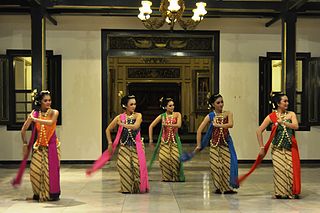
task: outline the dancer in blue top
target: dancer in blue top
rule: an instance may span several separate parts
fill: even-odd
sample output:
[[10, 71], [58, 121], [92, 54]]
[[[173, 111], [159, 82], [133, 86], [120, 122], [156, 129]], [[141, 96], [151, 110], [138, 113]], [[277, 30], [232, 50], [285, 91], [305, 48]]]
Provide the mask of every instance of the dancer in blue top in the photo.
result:
[[[197, 133], [197, 146], [194, 153], [200, 151], [206, 147], [210, 140], [210, 168], [216, 194], [233, 194], [238, 193], [232, 189], [238, 188], [237, 180], [238, 176], [238, 169], [237, 158], [232, 139], [228, 129], [233, 127], [233, 116], [232, 112], [223, 110], [224, 103], [221, 94], [214, 94], [209, 99], [209, 105], [213, 111], [208, 114], [204, 119], [198, 128]], [[203, 129], [207, 126], [208, 123], [210, 125], [204, 137], [201, 139]]]

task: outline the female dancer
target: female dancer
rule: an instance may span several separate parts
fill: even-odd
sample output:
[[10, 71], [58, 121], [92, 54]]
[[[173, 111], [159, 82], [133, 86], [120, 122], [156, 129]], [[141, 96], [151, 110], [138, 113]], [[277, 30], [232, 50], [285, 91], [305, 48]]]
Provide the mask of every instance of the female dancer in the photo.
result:
[[[106, 133], [108, 144], [108, 148], [98, 160], [94, 164], [92, 168], [87, 170], [87, 175], [88, 175], [100, 168], [110, 159], [120, 141], [120, 146], [118, 154], [117, 167], [120, 175], [121, 191], [123, 193], [143, 193], [148, 192], [149, 189], [148, 178], [145, 155], [143, 148], [143, 144], [141, 140], [140, 131], [140, 125], [142, 121], [142, 114], [135, 112], [136, 104], [135, 96], [131, 95], [128, 95], [121, 98], [121, 105], [125, 112], [115, 117], [106, 129]], [[115, 129], [118, 125], [118, 132], [116, 138], [112, 144], [111, 130]]]
[[[210, 140], [210, 165], [211, 173], [215, 189], [216, 194], [231, 194], [238, 193], [232, 189], [238, 188], [237, 180], [238, 174], [237, 156], [234, 149], [233, 142], [229, 133], [228, 129], [233, 127], [233, 116], [232, 112], [228, 111], [223, 111], [224, 102], [222, 96], [219, 94], [214, 94], [209, 99], [209, 105], [213, 110], [213, 112], [210, 112], [204, 119], [198, 128], [197, 133], [197, 144], [196, 151], [199, 151], [205, 148]], [[207, 132], [202, 141], [201, 140], [201, 136], [203, 129], [208, 125], [206, 124], [210, 124], [209, 128]]]
[[181, 114], [178, 112], [174, 112], [174, 102], [172, 98], [161, 98], [160, 101], [162, 110], [163, 109], [167, 111], [160, 115], [150, 124], [149, 129], [149, 143], [152, 147], [153, 143], [153, 128], [161, 121], [162, 124], [156, 147], [149, 165], [149, 170], [152, 165], [160, 146], [159, 159], [160, 167], [162, 174], [162, 181], [170, 181], [174, 182], [179, 181], [185, 181], [183, 169], [183, 163], [179, 160], [182, 150], [181, 142], [178, 134], [178, 130], [181, 126]]
[[[56, 124], [59, 113], [57, 110], [51, 108], [51, 97], [49, 91], [42, 91], [36, 95], [34, 99], [34, 103], [37, 108], [31, 113], [25, 122], [21, 130], [21, 134], [23, 143], [23, 147], [24, 159], [17, 176], [13, 181], [12, 185], [17, 185], [21, 183], [21, 179], [29, 153], [33, 149], [30, 167], [30, 176], [33, 192], [33, 199], [40, 201], [54, 201], [59, 200], [60, 192], [60, 177], [59, 173], [60, 167], [60, 143], [56, 135]], [[34, 126], [31, 138], [28, 145], [26, 137], [26, 131], [33, 122]], [[35, 133], [37, 133], [37, 138], [34, 143]]]
[[[275, 111], [269, 114], [264, 120], [257, 130], [257, 137], [260, 148], [259, 155], [254, 165], [248, 173], [240, 178], [240, 182], [244, 180], [248, 175], [252, 173], [257, 166], [262, 160], [268, 150], [271, 143], [272, 143], [271, 151], [274, 174], [273, 176], [274, 186], [274, 198], [281, 199], [298, 198], [301, 190], [300, 175], [300, 162], [297, 142], [294, 136], [294, 130], [299, 129], [297, 118], [295, 113], [291, 111], [287, 111], [288, 105], [288, 98], [285, 94], [277, 93], [272, 98], [273, 107]], [[264, 146], [262, 134], [269, 124], [273, 124], [271, 134], [268, 141]]]

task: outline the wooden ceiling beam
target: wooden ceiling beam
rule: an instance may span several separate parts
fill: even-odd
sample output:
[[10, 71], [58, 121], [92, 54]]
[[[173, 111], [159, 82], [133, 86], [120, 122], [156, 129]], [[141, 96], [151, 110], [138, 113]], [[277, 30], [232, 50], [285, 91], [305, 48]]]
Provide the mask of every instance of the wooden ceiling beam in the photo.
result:
[[275, 23], [283, 17], [288, 11], [292, 11], [295, 12], [297, 11], [304, 5], [309, 1], [307, 0], [296, 0], [290, 5], [289, 6], [290, 1], [283, 1], [283, 5], [284, 4], [282, 7], [283, 9], [281, 13], [276, 17], [275, 17], [264, 25], [267, 27], [271, 27], [270, 26]]
[[[206, 8], [223, 9], [256, 9], [279, 10], [279, 6], [281, 5], [281, 1], [223, 1], [216, 1], [210, 0], [206, 1], [207, 5]], [[112, 1], [104, 0], [55, 0], [54, 3], [55, 6], [93, 6], [98, 7], [96, 6], [109, 7], [132, 7], [137, 8], [141, 6], [140, 1], [138, 0], [135, 1], [131, 0], [114, 0]], [[198, 0], [185, 0], [185, 4], [186, 8], [195, 8], [195, 5]], [[161, 0], [152, 0], [152, 7], [159, 7]]]
[[28, 3], [29, 1], [31, 7], [39, 7], [41, 11], [41, 12], [53, 25], [57, 25], [58, 24], [56, 20], [49, 14], [47, 10], [47, 6], [49, 1], [47, 0], [28, 0]]
[[[30, 8], [36, 5], [42, 5], [46, 17], [54, 24], [58, 24], [52, 16], [53, 15], [85, 15], [108, 16], [136, 16], [140, 5], [140, 1], [126, 0], [0, 0], [0, 14], [25, 14], [30, 12]], [[206, 17], [211, 18], [222, 17], [269, 18], [273, 18], [265, 26], [269, 26], [281, 18], [281, 14], [289, 9], [294, 9], [297, 13], [298, 16], [308, 17], [310, 13], [310, 17], [319, 17], [318, 12], [320, 13], [320, 2], [307, 2], [307, 0], [290, 0], [287, 8], [284, 8], [284, 3], [280, 1], [229, 1], [207, 0], [207, 8], [208, 12]], [[185, 0], [186, 6], [186, 10], [184, 14], [187, 17], [191, 16], [191, 10], [194, 6], [197, 0]], [[157, 10], [161, 0], [152, 0], [154, 8], [154, 12], [153, 16], [157, 16], [160, 14]]]

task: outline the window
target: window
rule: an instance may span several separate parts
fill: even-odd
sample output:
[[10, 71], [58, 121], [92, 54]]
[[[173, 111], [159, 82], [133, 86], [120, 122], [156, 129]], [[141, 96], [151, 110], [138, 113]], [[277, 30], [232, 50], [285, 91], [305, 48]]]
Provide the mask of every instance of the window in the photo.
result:
[[7, 124], [8, 124], [9, 120], [9, 107], [7, 103], [9, 103], [9, 63], [7, 58], [6, 55], [0, 55], [0, 100], [0, 125]]
[[[303, 86], [302, 88], [303, 82], [302, 73], [303, 61], [299, 58], [296, 62], [296, 102], [294, 106], [295, 110], [294, 110], [297, 116], [297, 118], [300, 124], [302, 123], [302, 113], [303, 115], [302, 108], [302, 104]], [[284, 75], [282, 69], [282, 61], [280, 60], [271, 60], [271, 89], [272, 92], [279, 92], [283, 91]]]
[[[23, 123], [33, 108], [31, 97], [33, 81], [38, 80], [32, 78], [32, 68], [31, 51], [27, 50], [7, 50], [7, 55], [2, 57], [0, 65], [0, 79], [1, 87], [4, 88], [0, 94], [1, 108], [0, 107], [1, 117], [1, 124], [6, 124], [8, 130], [17, 130], [21, 128]], [[47, 51], [46, 56], [46, 65], [43, 71], [41, 80], [42, 84], [42, 88], [36, 88], [39, 90], [44, 90], [49, 89], [52, 93], [52, 107], [61, 111], [61, 55], [57, 56], [53, 55], [53, 51]], [[61, 112], [57, 123], [61, 125]], [[6, 78], [8, 83], [4, 80]]]
[[[296, 60], [296, 69], [295, 78], [296, 82], [295, 87], [296, 98], [294, 103], [289, 102], [294, 105], [294, 109], [300, 126], [299, 130], [310, 130], [310, 125], [316, 125], [316, 120], [319, 120], [318, 115], [315, 114], [319, 108], [319, 92], [313, 90], [318, 89], [320, 83], [315, 80], [313, 80], [317, 72], [319, 80], [320, 78], [319, 71], [320, 63], [314, 66], [312, 72], [310, 70], [310, 59], [315, 59], [310, 57], [310, 53], [297, 53]], [[259, 57], [259, 85], [259, 121], [261, 124], [266, 115], [270, 113], [272, 109], [269, 103], [271, 92], [280, 92], [284, 90], [286, 77], [282, 69], [281, 53], [267, 53], [267, 57]], [[314, 115], [314, 122], [312, 123], [310, 119], [310, 114]], [[310, 99], [311, 93], [314, 100]], [[315, 82], [317, 82], [318, 86], [317, 86]], [[311, 80], [315, 81], [311, 82]]]
[[308, 101], [310, 104], [308, 105], [309, 117], [309, 121], [310, 125], [320, 125], [320, 58], [318, 57], [316, 58], [310, 58], [308, 63], [307, 88], [309, 92], [308, 95]]
[[14, 78], [14, 93], [15, 101], [14, 99], [15, 105], [15, 118], [14, 122], [17, 123], [23, 123], [28, 116], [28, 115], [32, 110], [32, 102], [31, 98], [32, 86], [32, 68], [31, 57], [15, 57], [13, 58], [13, 62], [14, 74], [13, 72]]

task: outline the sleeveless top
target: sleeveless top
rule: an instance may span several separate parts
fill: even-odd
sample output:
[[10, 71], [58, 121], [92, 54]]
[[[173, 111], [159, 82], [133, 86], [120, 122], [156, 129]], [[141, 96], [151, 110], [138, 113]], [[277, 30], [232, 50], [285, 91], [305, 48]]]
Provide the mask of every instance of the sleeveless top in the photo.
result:
[[[289, 150], [291, 149], [292, 142], [291, 139], [294, 133], [294, 130], [281, 125], [278, 125], [275, 135], [272, 141], [272, 144], [276, 147], [281, 149], [282, 148]], [[287, 122], [291, 123], [291, 120], [284, 120]]]
[[[174, 127], [164, 126], [162, 128], [162, 136], [161, 141], [164, 143], [176, 143], [176, 141], [175, 136], [178, 131], [178, 128]], [[170, 116], [166, 115], [165, 119], [163, 119], [163, 122], [168, 125], [169, 124], [176, 124], [177, 122], [177, 118], [172, 115]]]
[[[213, 127], [212, 138], [210, 142], [212, 147], [221, 146], [227, 146], [227, 144], [226, 140], [229, 134], [229, 130], [224, 128], [221, 128]], [[228, 123], [228, 117], [222, 118], [221, 116], [217, 117], [216, 115], [217, 122], [221, 124], [224, 124]]]
[[[56, 123], [52, 124], [51, 126], [49, 125], [39, 124], [41, 123], [37, 122], [35, 123], [35, 127], [37, 131], [37, 139], [35, 143], [34, 142], [34, 147], [35, 149], [40, 146], [42, 146], [47, 147], [49, 144], [49, 142], [56, 129]], [[50, 120], [52, 119], [52, 115], [47, 115], [49, 114], [51, 110], [48, 110], [44, 117], [40, 111], [39, 116], [38, 118], [44, 120]], [[59, 144], [58, 137], [56, 143]]]
[[[126, 145], [131, 146], [135, 145], [136, 141], [135, 140], [136, 136], [140, 130], [140, 128], [136, 130], [130, 129], [123, 127], [122, 133], [120, 139], [120, 144], [122, 145]], [[133, 124], [137, 121], [136, 120], [135, 118], [130, 118], [130, 116], [126, 116], [126, 124]]]

